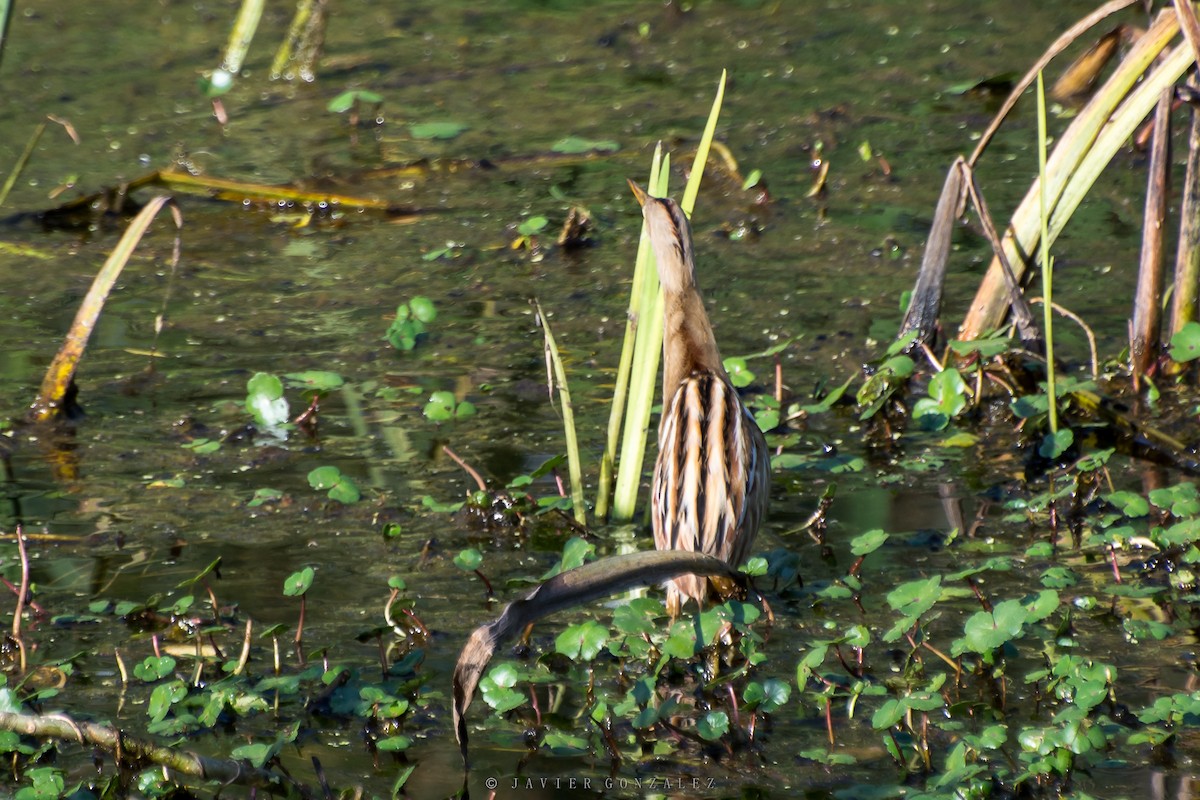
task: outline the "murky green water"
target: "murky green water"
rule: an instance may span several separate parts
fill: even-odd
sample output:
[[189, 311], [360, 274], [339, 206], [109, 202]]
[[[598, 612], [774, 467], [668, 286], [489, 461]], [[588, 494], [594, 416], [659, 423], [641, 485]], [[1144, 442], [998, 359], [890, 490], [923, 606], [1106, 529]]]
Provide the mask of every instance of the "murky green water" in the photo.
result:
[[[216, 67], [233, 11], [227, 4], [55, 3], [18, 6], [3, 67], [0, 164], [12, 165], [36, 122], [49, 113], [70, 119], [83, 141], [76, 147], [51, 124], [5, 211], [47, 209], [47, 193], [70, 176], [86, 193], [183, 160], [208, 174], [259, 182], [313, 181], [423, 209], [412, 225], [357, 211], [301, 227], [302, 216], [184, 197], [181, 266], [170, 275], [171, 226], [158, 222], [114, 291], [80, 370], [85, 416], [69, 435], [75, 473], [65, 477], [38, 432], [18, 429], [2, 523], [55, 535], [33, 545], [38, 598], [49, 614], [74, 613], [91, 597], [142, 601], [223, 560], [216, 594], [262, 626], [296, 621], [297, 603], [279, 592], [287, 575], [316, 566], [305, 641], [339, 661], [371, 665], [376, 647], [354, 636], [381, 623], [389, 576], [402, 575], [432, 636], [425, 670], [448, 697], [450, 666], [468, 630], [494, 613], [476, 580], [450, 563], [463, 546], [479, 546], [492, 580], [540, 574], [557, 560], [562, 533], [515, 540], [423, 508], [421, 496], [457, 501], [473, 484], [436, 446], [445, 442], [499, 486], [563, 450], [559, 417], [545, 398], [541, 338], [527, 300], [536, 295], [549, 312], [569, 367], [587, 460], [597, 463], [640, 219], [624, 178], [644, 179], [655, 140], [687, 164], [722, 67], [731, 81], [718, 135], [747, 172], [761, 169], [774, 201], [764, 208], [719, 170], [706, 180], [695, 219], [701, 278], [725, 355], [748, 354], [802, 333], [783, 356], [784, 379], [798, 395], [852, 375], [899, 323], [898, 295], [911, 285], [944, 170], [986, 124], [994, 103], [945, 91], [952, 84], [1025, 68], [1054, 36], [1093, 4], [859, 3], [514, 3], [479, 9], [468, 3], [337, 4], [318, 81], [296, 86], [268, 82], [265, 68], [287, 22], [283, 5], [268, 12], [240, 83], [224, 101], [231, 123], [221, 129], [195, 87], [199, 71]], [[878, 526], [897, 533], [895, 582], [945, 569], [965, 552], [1008, 552], [1005, 538], [1036, 535], [996, 525], [982, 493], [1020, 473], [1005, 442], [959, 453], [920, 447], [869, 456], [865, 472], [840, 477], [826, 560], [805, 536], [781, 537], [811, 513], [829, 478], [815, 473], [781, 474], [762, 548], [794, 548], [813, 587], [845, 573], [848, 538]], [[19, 417], [116, 235], [111, 226], [61, 232], [22, 217], [3, 227], [4, 241], [35, 252], [0, 251], [3, 413]], [[1129, 292], [1141, 210], [1126, 195], [1141, 173], [1123, 162], [1114, 189], [1062, 244], [1063, 302], [1092, 320], [1109, 354], [1124, 333], [1124, 309], [1108, 305]], [[757, 759], [705, 766], [706, 796], [822, 796], [851, 784], [898, 781], [869, 726], [846, 726], [847, 743], [870, 769], [818, 767], [793, 755], [825, 737], [821, 721], [783, 713]], [[271, 447], [230, 443], [202, 457], [181, 446], [194, 435], [221, 436], [248, 423], [242, 403], [252, 373], [336, 370], [355, 388], [322, 403], [320, 436]], [[109, 627], [57, 626], [46, 620], [31, 634], [44, 654], [94, 653], [82, 663], [92, 685], [63, 691], [60, 708], [140, 726], [145, 712], [137, 703], [117, 712], [112, 689], [113, 645], [135, 660], [150, 652], [145, 636], [116, 642]], [[436, 702], [411, 751], [413, 797], [450, 794], [461, 780], [446, 705]], [[317, 752], [333, 784], [386, 792], [396, 767], [373, 768], [355, 730], [336, 730], [289, 759], [298, 773]], [[995, 214], [1011, 208], [1034, 169], [1031, 118], [1026, 108], [981, 171]], [[572, 203], [591, 209], [593, 246], [569, 252], [551, 247], [537, 258], [509, 247], [516, 223], [543, 214], [555, 229]], [[398, 353], [382, 338], [397, 305], [417, 294], [434, 299], [440, 313], [429, 338], [413, 353]], [[805, 453], [831, 442], [849, 454], [866, 452], [854, 413], [815, 417], [794, 449]], [[983, 240], [964, 231], [947, 295], [949, 309], [963, 309], [987, 260]], [[382, 123], [352, 131], [324, 106], [347, 87], [383, 94]], [[771, 640], [781, 676], [791, 673], [793, 643], [822, 623], [800, 602], [787, 605]], [[307, 486], [309, 469], [335, 464], [365, 488], [364, 502], [343, 508]], [[491, 774], [508, 787], [521, 754], [478, 734], [472, 790]], [[447, 388], [478, 405], [477, 417], [438, 428], [421, 415], [425, 397]], [[539, 158], [566, 135], [617, 141], [617, 153], [593, 158]], [[527, 766], [530, 774], [605, 777], [607, 763], [542, 757]], [[460, 121], [468, 130], [448, 142], [413, 139], [409, 122]], [[978, 512], [986, 532], [952, 555], [939, 546], [947, 530], [969, 527]], [[435, 165], [419, 177], [357, 177], [360, 172], [425, 158]], [[817, 148], [832, 164], [825, 196], [808, 199]], [[264, 486], [285, 492], [287, 503], [250, 509], [246, 502]], [[668, 766], [624, 764], [619, 777], [668, 775]], [[1127, 770], [1096, 778], [1099, 786], [1146, 779]], [[865, 141], [889, 163], [891, 173], [856, 152]], [[1081, 291], [1099, 279], [1112, 284], [1102, 299]], [[619, 781], [609, 796], [639, 796], [642, 791]], [[511, 786], [505, 797], [559, 796]], [[454, 258], [421, 259], [453, 241]], [[599, 529], [597, 547], [610, 551], [615, 532]], [[165, 304], [165, 329], [156, 339], [153, 318]], [[444, 158], [489, 164], [452, 170]], [[11, 546], [5, 545], [5, 575], [14, 578]], [[400, 523], [402, 535], [385, 538], [385, 523]], [[358, 402], [368, 434], [354, 430]], [[547, 642], [562, 621], [537, 632]]]

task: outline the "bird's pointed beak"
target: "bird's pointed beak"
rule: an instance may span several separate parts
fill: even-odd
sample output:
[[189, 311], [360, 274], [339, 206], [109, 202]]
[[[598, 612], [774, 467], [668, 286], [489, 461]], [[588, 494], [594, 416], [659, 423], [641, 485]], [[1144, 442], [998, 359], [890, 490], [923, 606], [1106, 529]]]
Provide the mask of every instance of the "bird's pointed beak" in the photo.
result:
[[648, 196], [646, 192], [631, 179], [627, 179], [627, 182], [639, 205], [643, 207]]

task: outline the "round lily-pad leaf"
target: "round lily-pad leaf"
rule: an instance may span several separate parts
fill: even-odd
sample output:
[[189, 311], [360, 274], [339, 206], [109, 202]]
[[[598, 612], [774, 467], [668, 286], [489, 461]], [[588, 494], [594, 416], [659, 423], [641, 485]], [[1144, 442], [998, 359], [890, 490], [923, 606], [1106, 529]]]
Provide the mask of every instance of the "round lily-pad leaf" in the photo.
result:
[[1171, 337], [1170, 354], [1171, 358], [1177, 362], [1185, 362], [1200, 358], [1200, 323], [1193, 321], [1187, 323], [1176, 333]]
[[329, 490], [328, 495], [333, 500], [346, 504], [352, 504], [361, 499], [361, 492], [351, 479], [344, 475], [342, 475], [340, 480]]
[[432, 393], [424, 409], [424, 416], [433, 421], [438, 422], [453, 419], [456, 404], [453, 392], [443, 390]]
[[459, 568], [468, 571], [473, 571], [479, 568], [482, 562], [483, 558], [482, 554], [477, 549], [469, 548], [461, 551], [454, 557], [453, 561]]
[[426, 297], [420, 296], [412, 298], [408, 303], [412, 316], [424, 323], [432, 322], [436, 318], [437, 314], [433, 301]]
[[702, 738], [711, 741], [718, 739], [729, 731], [729, 717], [724, 711], [714, 711], [708, 713], [697, 722], [696, 729]]
[[307, 567], [290, 575], [285, 581], [283, 592], [285, 596], [293, 597], [302, 595], [307, 592], [311, 585], [315, 576], [315, 570], [311, 567]]
[[1073, 444], [1073, 431], [1069, 428], [1060, 428], [1057, 432], [1046, 434], [1039, 446], [1038, 452], [1042, 457], [1055, 460]]
[[311, 487], [318, 490], [327, 490], [332, 488], [338, 484], [342, 479], [342, 475], [339, 469], [334, 466], [325, 466], [312, 469], [308, 475], [308, 480]]

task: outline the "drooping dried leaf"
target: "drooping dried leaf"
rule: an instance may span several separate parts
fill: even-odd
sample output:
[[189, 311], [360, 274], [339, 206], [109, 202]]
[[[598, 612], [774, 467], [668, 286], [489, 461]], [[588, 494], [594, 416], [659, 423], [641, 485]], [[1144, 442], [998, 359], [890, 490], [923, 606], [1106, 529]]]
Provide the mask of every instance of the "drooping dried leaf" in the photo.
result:
[[[1047, 164], [1048, 199], [1051, 204], [1049, 231], [1050, 243], [1055, 240], [1101, 172], [1156, 103], [1160, 90], [1176, 82], [1194, 62], [1189, 45], [1171, 46], [1180, 28], [1175, 12], [1161, 12], [1145, 35], [1140, 37], [1109, 78], [1057, 139]], [[1009, 291], [999, 260], [994, 258], [961, 325], [958, 338], [965, 340], [977, 339], [1000, 326], [1008, 309]], [[1040, 185], [1034, 182], [1004, 230], [1003, 248], [1019, 280], [1027, 267], [1024, 254], [1036, 251], [1040, 234]]]
[[[98, 274], [80, 307], [63, 344], [47, 371], [36, 399], [30, 409], [30, 418], [38, 423], [48, 420], [62, 409], [78, 365], [109, 293], [153, 219], [171, 199], [165, 196], [157, 196], [144, 206], [130, 224]], [[176, 210], [175, 219], [178, 227], [182, 221]]]
[[645, 551], [605, 558], [556, 575], [508, 605], [498, 619], [476, 629], [467, 640], [456, 664], [453, 681], [453, 717], [456, 736], [465, 765], [467, 761], [468, 739], [465, 717], [480, 678], [498, 647], [528, 625], [546, 616], [633, 588], [653, 585], [687, 573], [703, 576], [719, 576], [744, 585], [744, 576], [724, 561], [705, 554], [681, 551]]
[[1060, 102], [1068, 102], [1076, 100], [1090, 93], [1100, 73], [1115, 54], [1119, 43], [1125, 35], [1125, 25], [1120, 25], [1113, 28], [1073, 62], [1060, 76], [1050, 90], [1050, 96]]

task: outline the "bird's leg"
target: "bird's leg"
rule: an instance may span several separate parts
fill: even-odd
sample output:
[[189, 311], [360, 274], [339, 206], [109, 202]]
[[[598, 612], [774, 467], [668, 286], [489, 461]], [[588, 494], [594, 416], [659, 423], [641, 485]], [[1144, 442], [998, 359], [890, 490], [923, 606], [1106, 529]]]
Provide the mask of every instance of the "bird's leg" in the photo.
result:
[[673, 586], [669, 585], [667, 591], [666, 608], [669, 619], [668, 630], [680, 616], [682, 605], [682, 596]]

